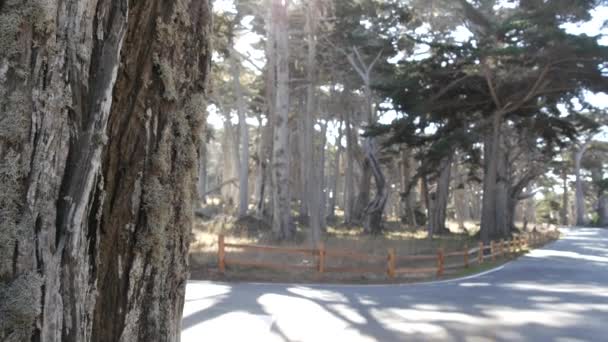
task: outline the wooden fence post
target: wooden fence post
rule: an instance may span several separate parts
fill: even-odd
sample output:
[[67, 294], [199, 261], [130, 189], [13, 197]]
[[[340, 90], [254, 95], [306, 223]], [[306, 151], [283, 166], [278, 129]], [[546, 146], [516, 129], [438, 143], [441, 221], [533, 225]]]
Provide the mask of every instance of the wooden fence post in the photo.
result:
[[500, 254], [501, 258], [504, 258], [505, 254], [504, 249], [504, 239], [501, 239], [499, 247], [500, 251]]
[[394, 248], [390, 248], [388, 249], [387, 270], [387, 274], [390, 279], [393, 279], [395, 276], [396, 258], [396, 254]]
[[495, 244], [493, 240], [491, 240], [490, 248], [491, 254], [491, 258], [493, 263], [495, 260]]
[[464, 249], [464, 264], [465, 268], [468, 268], [469, 266], [469, 251], [468, 244], [465, 244]]
[[221, 234], [218, 237], [218, 268], [220, 273], [223, 274], [225, 271], [225, 247], [224, 236], [225, 235]]
[[483, 262], [484, 250], [484, 246], [483, 242], [479, 242], [478, 259], [478, 264], [482, 264]]
[[437, 252], [437, 275], [438, 277], [442, 275], [444, 270], [444, 256], [443, 249], [441, 248], [439, 248]]
[[326, 256], [324, 243], [322, 242], [320, 242], [318, 248], [318, 267], [317, 271], [320, 273], [324, 273], [325, 265], [325, 256]]

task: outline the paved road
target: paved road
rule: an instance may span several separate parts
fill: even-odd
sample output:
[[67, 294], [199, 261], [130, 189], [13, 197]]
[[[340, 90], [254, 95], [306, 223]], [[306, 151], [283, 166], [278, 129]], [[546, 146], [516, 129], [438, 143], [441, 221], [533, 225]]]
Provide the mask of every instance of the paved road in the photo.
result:
[[365, 286], [264, 284], [235, 284], [194, 281], [188, 284], [182, 328], [182, 342], [215, 341], [333, 341], [422, 341], [437, 340], [462, 341], [608, 341], [608, 229], [564, 229], [565, 236], [560, 240], [528, 254], [496, 271], [473, 278], [429, 284]]

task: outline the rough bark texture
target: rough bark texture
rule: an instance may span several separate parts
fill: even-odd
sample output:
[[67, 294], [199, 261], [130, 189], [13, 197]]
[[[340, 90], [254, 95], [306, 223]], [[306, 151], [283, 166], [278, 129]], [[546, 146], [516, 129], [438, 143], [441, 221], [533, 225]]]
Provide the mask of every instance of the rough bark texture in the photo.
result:
[[236, 182], [228, 182], [231, 180], [235, 180], [239, 179], [239, 167], [238, 144], [239, 138], [236, 127], [232, 124], [230, 114], [226, 112], [224, 113], [223, 132], [221, 147], [223, 155], [221, 169], [219, 173], [222, 177], [222, 182], [227, 184], [221, 187], [221, 191], [222, 200], [231, 208], [238, 204], [239, 188], [239, 184]]
[[457, 162], [454, 163], [455, 175], [455, 181], [453, 193], [454, 207], [455, 207], [457, 222], [458, 220], [459, 229], [466, 230], [465, 221], [471, 220], [471, 216], [469, 206], [467, 200], [467, 188], [466, 175], [464, 170], [460, 167], [459, 167]]
[[170, 341], [178, 339], [186, 277], [186, 258], [196, 186], [197, 153], [204, 109], [203, 95], [208, 67], [209, 10], [207, 1], [135, 1], [128, 4], [126, 0], [38, 1], [10, 1], [0, 1], [0, 114], [0, 239], [0, 341]]
[[568, 212], [570, 205], [569, 205], [568, 182], [568, 174], [564, 168], [561, 175], [562, 179], [562, 186], [563, 190], [562, 197], [562, 205], [560, 209], [560, 214], [561, 224], [565, 226], [567, 226], [569, 222]]
[[345, 125], [347, 146], [346, 147], [346, 167], [345, 174], [344, 197], [344, 221], [347, 225], [353, 222], [354, 196], [355, 191], [354, 176], [354, 169], [355, 165], [354, 154], [354, 144], [357, 142], [351, 125], [351, 114], [347, 112]]
[[585, 202], [585, 197], [583, 186], [583, 182], [581, 174], [581, 165], [582, 159], [589, 145], [589, 141], [578, 148], [574, 153], [574, 162], [575, 184], [575, 197], [576, 219], [576, 226], [583, 226], [587, 224]]
[[412, 150], [406, 147], [401, 151], [400, 170], [400, 204], [402, 221], [407, 224], [413, 227], [417, 226], [416, 213], [415, 214], [416, 206], [416, 192], [415, 187], [412, 183], [415, 169], [415, 160], [412, 155]]
[[452, 158], [449, 156], [442, 159], [439, 164], [439, 174], [436, 183], [436, 189], [429, 194], [429, 234], [442, 234], [448, 232], [445, 224], [446, 222], [446, 216], [449, 193], [449, 187], [451, 171]]
[[324, 180], [325, 176], [324, 172], [325, 156], [325, 148], [327, 129], [327, 121], [321, 125], [320, 143], [314, 154], [313, 166], [309, 168], [314, 169], [313, 178], [315, 183], [311, 183], [311, 199], [309, 207], [311, 234], [311, 241], [313, 246], [317, 246], [321, 239], [325, 226], [325, 222], [324, 218], [325, 214], [324, 205]]
[[342, 121], [340, 121], [340, 125], [338, 129], [338, 134], [334, 143], [335, 147], [334, 159], [333, 168], [333, 172], [330, 183], [331, 189], [329, 190], [331, 195], [328, 202], [328, 217], [333, 219], [335, 216], [335, 210], [337, 203], [337, 198], [339, 190], [340, 164], [343, 148], [341, 142], [343, 135]]
[[276, 87], [275, 106], [276, 116], [274, 122], [274, 134], [272, 168], [272, 173], [274, 186], [273, 203], [273, 231], [279, 239], [291, 238], [293, 231], [291, 226], [289, 172], [289, 128], [288, 124], [289, 116], [289, 72], [288, 27], [287, 6], [285, 2], [280, 0], [272, 0], [272, 17], [274, 25], [274, 36], [276, 43]]
[[243, 99], [243, 95], [242, 86], [240, 80], [240, 61], [234, 56], [232, 59], [232, 63], [231, 68], [235, 94], [237, 102], [237, 111], [239, 123], [239, 143], [240, 147], [239, 152], [239, 165], [238, 169], [239, 187], [238, 216], [243, 218], [246, 214], [247, 216], [249, 195], [249, 129], [246, 121], [245, 106]]
[[499, 111], [492, 113], [492, 125], [491, 129], [486, 135], [484, 143], [484, 169], [483, 188], [481, 218], [481, 224], [480, 235], [484, 243], [488, 243], [492, 240], [497, 240], [503, 237], [501, 231], [497, 225], [497, 191], [498, 169], [500, 144], [500, 128], [503, 114]]
[[602, 227], [608, 227], [608, 193], [603, 193], [599, 195], [598, 204], [598, 210], [597, 208], [598, 216], [598, 225]]
[[266, 20], [265, 28], [267, 33], [265, 49], [265, 53], [267, 60], [264, 80], [265, 84], [266, 124], [262, 130], [262, 134], [258, 147], [258, 160], [255, 191], [255, 213], [258, 218], [263, 218], [266, 216], [271, 216], [268, 209], [272, 210], [272, 199], [273, 187], [271, 173], [271, 168], [273, 147], [275, 112], [275, 90], [276, 72], [275, 31], [273, 17], [273, 11], [272, 0], [267, 0], [265, 3], [267, 7]]
[[365, 217], [364, 228], [366, 232], [376, 235], [381, 233], [383, 228], [382, 223], [382, 218], [388, 197], [385, 178], [382, 172], [380, 164], [376, 156], [377, 152], [377, 148], [375, 144], [375, 139], [367, 137], [364, 150], [365, 150], [366, 159], [370, 166], [370, 170], [372, 171], [376, 187], [375, 195], [372, 201], [368, 204], [364, 210]]

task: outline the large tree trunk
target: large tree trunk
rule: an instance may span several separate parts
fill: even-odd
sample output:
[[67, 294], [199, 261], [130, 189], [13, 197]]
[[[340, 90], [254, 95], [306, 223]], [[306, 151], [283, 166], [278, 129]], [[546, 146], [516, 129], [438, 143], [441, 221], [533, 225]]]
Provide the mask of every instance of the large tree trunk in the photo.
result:
[[503, 114], [499, 111], [492, 113], [492, 124], [491, 129], [486, 135], [484, 143], [484, 171], [482, 200], [481, 219], [481, 238], [484, 243], [488, 243], [492, 240], [497, 240], [503, 237], [502, 232], [497, 224], [497, 204], [498, 186], [497, 188], [499, 155], [500, 147], [500, 128]]
[[[223, 133], [221, 146], [223, 155], [221, 172], [218, 173], [222, 175], [221, 182], [226, 182], [233, 179], [238, 179], [238, 165], [239, 161], [238, 152], [238, 135], [234, 126], [231, 121], [229, 113], [224, 113], [225, 118], [223, 125], [224, 132]], [[227, 203], [229, 208], [233, 208], [238, 202], [238, 198], [239, 190], [238, 185], [234, 182], [229, 182], [220, 189], [222, 200]]]
[[197, 190], [198, 188], [199, 201], [201, 205], [206, 203], [207, 183], [207, 157], [208, 153], [207, 146], [204, 135], [201, 138], [199, 154], [199, 164], [198, 168], [199, 168], [198, 181]]
[[289, 144], [289, 69], [288, 28], [287, 5], [285, 1], [279, 0], [272, 0], [272, 17], [274, 25], [274, 35], [276, 42], [276, 99], [275, 104], [276, 117], [274, 123], [274, 143], [273, 150], [272, 171], [274, 187], [273, 202], [273, 231], [280, 240], [290, 238], [293, 234], [291, 223], [291, 206], [289, 186], [289, 155], [290, 151]]
[[416, 188], [412, 183], [411, 185], [414, 171], [414, 165], [415, 161], [412, 156], [411, 149], [406, 147], [401, 151], [400, 170], [400, 191], [401, 215], [402, 219], [405, 219], [405, 223], [413, 227], [417, 226], [415, 209], [416, 211]]
[[238, 140], [240, 145], [239, 161], [238, 168], [239, 190], [238, 213], [239, 217], [247, 216], [249, 195], [249, 129], [246, 121], [245, 106], [243, 99], [243, 95], [242, 86], [240, 80], [240, 63], [236, 56], [232, 56], [231, 61], [232, 63], [231, 68], [237, 107], [237, 111], [239, 123], [239, 128], [240, 136]]
[[340, 121], [340, 125], [338, 129], [338, 134], [335, 141], [335, 149], [333, 169], [333, 173], [331, 176], [331, 182], [329, 191], [330, 195], [328, 203], [328, 217], [333, 219], [335, 216], [335, 210], [337, 203], [337, 197], [339, 189], [338, 184], [339, 184], [340, 168], [340, 162], [343, 148], [342, 147], [341, 142], [343, 135], [342, 121]]
[[266, 116], [267, 121], [265, 126], [262, 131], [262, 136], [258, 146], [258, 163], [256, 179], [256, 198], [255, 213], [258, 218], [262, 218], [266, 216], [270, 217], [273, 204], [272, 198], [273, 194], [272, 173], [272, 159], [274, 140], [275, 106], [276, 88], [275, 84], [276, 80], [276, 60], [275, 31], [273, 17], [273, 11], [272, 0], [268, 0], [264, 2], [267, 6], [266, 20], [265, 27], [267, 33], [265, 49], [265, 55], [267, 60], [264, 80], [265, 94]]
[[[535, 225], [536, 223], [536, 205], [535, 201], [534, 196], [532, 196], [524, 200], [523, 207], [523, 226], [524, 230], [528, 230], [528, 225], [531, 223]], [[529, 185], [526, 191], [530, 191], [533, 186]]]
[[449, 187], [451, 171], [452, 157], [449, 156], [442, 159], [439, 164], [439, 175], [436, 182], [437, 184], [436, 189], [437, 190], [429, 194], [429, 223], [429, 234], [441, 234], [449, 232], [446, 226], [446, 216], [449, 193]]
[[470, 211], [467, 199], [467, 188], [466, 175], [463, 169], [458, 166], [458, 162], [454, 162], [455, 174], [455, 181], [453, 193], [454, 206], [456, 212], [456, 216], [460, 230], [466, 231], [465, 222], [471, 219]]
[[499, 138], [498, 154], [495, 157], [498, 163], [496, 171], [497, 175], [495, 189], [496, 189], [495, 198], [495, 230], [497, 237], [506, 237], [510, 235], [512, 226], [511, 224], [511, 220], [514, 214], [509, 211], [515, 207], [510, 205], [511, 197], [511, 185], [508, 178], [510, 174], [509, 167], [507, 160], [507, 154], [503, 147], [503, 139]]
[[608, 193], [604, 192], [599, 195], [598, 203], [598, 207], [597, 211], [598, 215], [598, 224], [602, 227], [608, 227]]
[[321, 137], [321, 142], [315, 152], [313, 164], [311, 168], [314, 170], [313, 177], [314, 175], [315, 184], [311, 183], [311, 197], [310, 206], [311, 240], [313, 246], [317, 246], [321, 239], [325, 226], [325, 212], [323, 208], [324, 206], [324, 191], [323, 193], [324, 185], [325, 143], [326, 141], [327, 123], [322, 124]]
[[366, 207], [364, 211], [366, 219], [364, 223], [364, 227], [367, 232], [376, 235], [382, 233], [382, 218], [384, 210], [388, 197], [388, 193], [386, 185], [386, 181], [382, 172], [380, 164], [376, 157], [377, 150], [374, 138], [367, 138], [364, 149], [366, 157], [372, 171], [376, 187], [375, 195], [373, 199]]
[[575, 195], [576, 217], [576, 226], [585, 226], [587, 223], [586, 217], [585, 200], [585, 196], [583, 188], [583, 181], [581, 175], [581, 165], [582, 159], [589, 145], [590, 141], [587, 141], [574, 152], [574, 162], [575, 184]]
[[196, 194], [198, 148], [205, 107], [203, 98], [210, 54], [208, 46], [210, 15], [207, 1], [153, 1], [128, 3], [123, 0], [77, 1], [1, 2], [3, 37], [0, 49], [0, 100], [2, 109], [0, 139], [0, 305], [0, 341], [178, 341], [187, 270], [188, 243]]
[[568, 178], [568, 174], [564, 169], [561, 174], [562, 178], [562, 186], [563, 190], [562, 197], [562, 205], [560, 210], [561, 222], [562, 226], [567, 226], [569, 222], [568, 213], [569, 209]]
[[351, 224], [354, 220], [353, 216], [355, 187], [354, 180], [354, 169], [355, 165], [354, 154], [354, 149], [355, 139], [353, 130], [351, 124], [351, 113], [347, 113], [345, 122], [347, 146], [346, 147], [346, 160], [344, 199], [344, 222], [347, 224]]
[[361, 175], [359, 184], [358, 188], [358, 192], [353, 211], [351, 214], [353, 219], [356, 221], [360, 221], [364, 219], [365, 209], [370, 202], [371, 194], [371, 184], [372, 170], [369, 159], [365, 156], [361, 164]]

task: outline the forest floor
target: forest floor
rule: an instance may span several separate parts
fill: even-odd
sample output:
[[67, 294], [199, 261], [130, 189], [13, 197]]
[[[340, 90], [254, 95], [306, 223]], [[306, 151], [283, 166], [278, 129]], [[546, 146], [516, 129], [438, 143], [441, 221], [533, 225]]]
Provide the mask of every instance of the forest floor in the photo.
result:
[[[326, 260], [326, 268], [371, 268], [379, 271], [361, 273], [327, 272], [320, 275], [313, 269], [317, 262], [315, 256], [311, 255], [238, 250], [227, 250], [227, 258], [259, 263], [276, 263], [278, 259], [283, 264], [302, 266], [311, 266], [310, 270], [295, 268], [291, 270], [277, 270], [259, 267], [244, 267], [230, 266], [226, 274], [220, 275], [217, 267], [218, 235], [223, 234], [227, 243], [304, 248], [311, 248], [311, 243], [307, 238], [307, 226], [297, 225], [296, 237], [291, 241], [278, 243], [273, 237], [268, 224], [251, 217], [236, 220], [232, 215], [217, 214], [213, 218], [197, 219], [191, 245], [190, 261], [191, 279], [202, 280], [254, 281], [269, 282], [378, 283], [387, 283], [385, 271], [388, 248], [394, 249], [397, 256], [426, 255], [435, 255], [440, 247], [446, 252], [464, 251], [465, 247], [472, 248], [478, 245], [477, 227], [473, 222], [466, 222], [466, 230], [459, 229], [455, 222], [447, 223], [451, 233], [429, 238], [425, 227], [409, 227], [395, 220], [386, 222], [383, 234], [378, 236], [365, 235], [361, 227], [329, 223], [323, 240], [326, 250], [330, 251], [363, 254], [371, 256], [366, 261], [341, 256], [327, 255]], [[447, 271], [444, 277], [454, 277], [478, 272], [500, 265], [510, 258], [498, 258], [495, 262], [487, 261], [482, 265], [476, 265], [466, 269]], [[399, 262], [397, 267], [427, 268], [436, 266], [436, 259]], [[409, 282], [431, 280], [437, 277], [422, 274], [397, 277], [394, 282]], [[447, 257], [445, 264], [461, 262], [463, 257]], [[553, 231], [555, 227], [548, 226], [536, 229], [544, 231]]]

